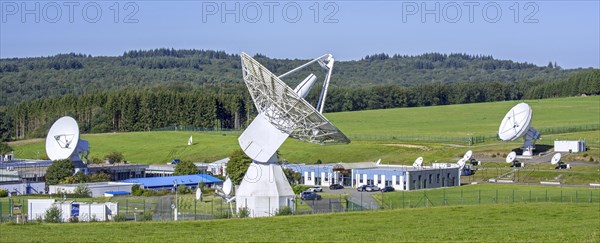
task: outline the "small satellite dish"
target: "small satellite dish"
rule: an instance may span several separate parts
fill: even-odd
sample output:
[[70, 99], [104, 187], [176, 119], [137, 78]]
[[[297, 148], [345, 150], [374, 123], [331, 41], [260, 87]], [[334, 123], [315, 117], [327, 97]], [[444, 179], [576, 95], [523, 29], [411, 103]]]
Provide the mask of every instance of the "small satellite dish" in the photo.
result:
[[414, 167], [421, 167], [423, 163], [423, 157], [419, 157], [414, 161], [413, 166]]
[[516, 152], [512, 151], [514, 152], [509, 153], [506, 158], [506, 163], [511, 163], [515, 161], [516, 157]]
[[467, 161], [471, 159], [473, 153], [472, 150], [470, 150], [466, 152], [463, 157], [465, 161]]
[[50, 129], [46, 138], [46, 152], [50, 160], [54, 161], [56, 160], [71, 159], [71, 161], [81, 161], [80, 154], [87, 158], [87, 153], [89, 153], [89, 146], [87, 140], [80, 140], [80, 135], [77, 122], [71, 117], [65, 116], [57, 120]]
[[561, 153], [557, 153], [552, 157], [551, 161], [551, 165], [552, 164], [554, 165], [559, 163], [561, 159], [562, 156]]
[[202, 194], [202, 192], [200, 188], [198, 187], [196, 191], [196, 200], [201, 200]]
[[378, 159], [377, 163], [376, 161], [376, 165], [380, 165], [381, 163], [381, 159]]
[[191, 135], [188, 140], [187, 146], [188, 144], [188, 146], [193, 144], [193, 140], [192, 135]]
[[457, 163], [457, 165], [461, 168], [463, 168], [465, 166], [466, 162], [467, 161], [463, 158], [461, 158]]
[[232, 182], [228, 176], [223, 184], [223, 192], [225, 195], [226, 196], [230, 196], [232, 192], [233, 186]]

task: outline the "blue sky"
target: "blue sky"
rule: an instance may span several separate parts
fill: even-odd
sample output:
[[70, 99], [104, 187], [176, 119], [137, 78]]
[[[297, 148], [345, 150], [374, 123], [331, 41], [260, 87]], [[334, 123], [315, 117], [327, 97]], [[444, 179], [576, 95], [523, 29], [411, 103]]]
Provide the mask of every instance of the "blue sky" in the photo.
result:
[[85, 2], [61, 1], [21, 1], [1, 0], [0, 5], [0, 58], [43, 56], [73, 52], [95, 55], [119, 55], [128, 50], [162, 48], [185, 48], [223, 50], [230, 53], [259, 53], [278, 58], [311, 58], [327, 52], [342, 60], [359, 59], [369, 54], [379, 53], [416, 55], [429, 52], [481, 54], [546, 66], [549, 61], [556, 62], [564, 68], [600, 67], [600, 1], [475, 1], [463, 2], [441, 1], [266, 1], [89, 1]]

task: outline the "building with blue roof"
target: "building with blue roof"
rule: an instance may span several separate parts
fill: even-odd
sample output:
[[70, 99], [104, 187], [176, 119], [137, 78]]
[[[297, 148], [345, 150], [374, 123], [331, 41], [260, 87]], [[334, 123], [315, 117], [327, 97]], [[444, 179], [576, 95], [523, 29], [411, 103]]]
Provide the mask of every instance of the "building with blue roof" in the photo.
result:
[[160, 190], [165, 189], [169, 190], [173, 189], [175, 184], [179, 185], [183, 185], [189, 188], [195, 189], [200, 183], [204, 183], [207, 187], [211, 188], [217, 185], [222, 185], [223, 181], [215, 177], [205, 174], [195, 174], [191, 175], [169, 176], [161, 177], [139, 178], [134, 178], [121, 181], [123, 182], [139, 184], [142, 187], [146, 189]]

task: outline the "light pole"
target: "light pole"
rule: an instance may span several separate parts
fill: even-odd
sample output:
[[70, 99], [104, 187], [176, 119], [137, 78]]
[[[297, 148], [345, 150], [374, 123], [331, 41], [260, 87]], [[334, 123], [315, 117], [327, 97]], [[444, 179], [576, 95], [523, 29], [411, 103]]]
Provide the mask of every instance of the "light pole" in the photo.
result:
[[137, 221], [137, 208], [134, 208], [134, 221]]
[[176, 193], [174, 207], [174, 221], [177, 221], [178, 219], [178, 192], [177, 188], [178, 184], [176, 179], [172, 182], [174, 182], [174, 188]]

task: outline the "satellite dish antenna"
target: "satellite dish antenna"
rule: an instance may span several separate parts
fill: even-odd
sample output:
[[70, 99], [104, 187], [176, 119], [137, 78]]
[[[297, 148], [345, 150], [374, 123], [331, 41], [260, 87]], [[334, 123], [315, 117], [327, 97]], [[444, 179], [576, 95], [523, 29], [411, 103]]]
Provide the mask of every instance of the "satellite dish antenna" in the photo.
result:
[[[334, 60], [332, 54], [326, 54], [310, 61], [284, 74], [277, 76], [244, 52], [241, 56], [243, 78], [258, 112], [257, 116], [238, 138], [239, 145], [245, 153], [253, 160], [253, 164], [249, 167], [244, 179], [236, 192], [237, 209], [246, 207], [255, 213], [251, 216], [269, 216], [281, 206], [288, 206], [283, 202], [295, 200], [295, 195], [285, 176], [281, 167], [277, 162], [276, 152], [287, 138], [291, 137], [308, 142], [319, 144], [346, 144], [351, 141], [338, 129], [322, 115], [333, 68]], [[314, 63], [318, 63], [326, 72], [325, 79], [316, 107], [311, 106], [304, 98], [316, 81], [316, 77], [312, 74], [307, 77], [294, 89], [285, 84], [281, 79]], [[264, 206], [264, 200], [275, 202]], [[263, 174], [252, 179], [250, 175], [258, 175], [258, 173]]]
[[224, 183], [223, 184], [223, 192], [226, 197], [228, 197], [230, 196], [232, 192], [233, 186], [232, 182], [228, 176], [227, 177]]
[[560, 153], [556, 153], [552, 158], [551, 160], [551, 164], [553, 164], [554, 165], [559, 163], [561, 159], [562, 155]]
[[85, 140], [80, 140], [80, 135], [77, 122], [72, 117], [66, 116], [57, 120], [50, 129], [46, 138], [46, 152], [50, 160], [54, 161], [58, 160], [69, 159], [73, 162], [82, 162], [81, 156], [87, 160], [87, 156], [89, 152], [89, 143]]
[[457, 163], [457, 164], [461, 169], [465, 166], [466, 162], [467, 161], [463, 158], [461, 158]]
[[191, 135], [188, 140], [187, 146], [188, 144], [188, 146], [193, 144], [193, 140], [192, 135]]
[[516, 157], [516, 152], [512, 151], [514, 152], [509, 153], [506, 158], [506, 163], [511, 163], [515, 161]]
[[377, 163], [376, 161], [376, 165], [380, 165], [381, 163], [381, 159], [378, 159]]
[[414, 167], [421, 167], [423, 162], [423, 157], [419, 157], [414, 161], [413, 166]]
[[202, 192], [200, 188], [198, 187], [196, 191], [196, 200], [201, 200], [202, 194]]
[[463, 157], [465, 161], [469, 161], [471, 159], [473, 151], [472, 153], [472, 150], [468, 150], [464, 155]]
[[532, 109], [527, 103], [520, 103], [510, 109], [501, 122], [498, 132], [499, 138], [504, 141], [513, 141], [521, 137], [524, 137], [524, 143], [521, 149], [523, 150], [523, 155], [528, 156], [532, 156], [536, 140], [540, 138], [541, 136], [539, 132], [531, 127], [532, 119]]

